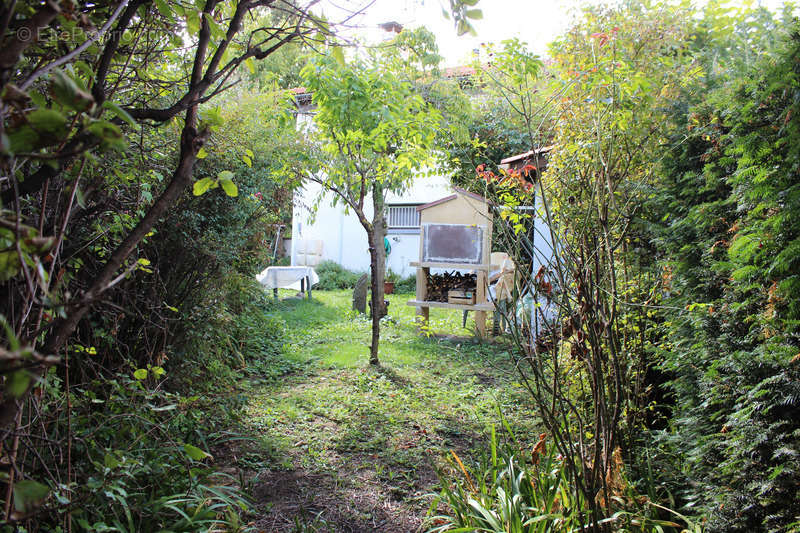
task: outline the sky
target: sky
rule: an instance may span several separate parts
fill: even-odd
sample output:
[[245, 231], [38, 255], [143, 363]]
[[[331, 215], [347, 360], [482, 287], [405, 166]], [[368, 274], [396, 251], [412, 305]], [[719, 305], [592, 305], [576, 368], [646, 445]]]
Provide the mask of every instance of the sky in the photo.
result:
[[[367, 8], [365, 14], [358, 19], [358, 29], [353, 31], [369, 43], [376, 43], [393, 35], [379, 28], [379, 24], [392, 21], [400, 23], [403, 27], [414, 28], [423, 25], [435, 34], [441, 54], [444, 58], [444, 66], [453, 66], [471, 63], [474, 49], [479, 49], [482, 42], [498, 42], [515, 36], [527, 43], [532, 51], [541, 54], [546, 53], [546, 45], [567, 28], [569, 19], [568, 10], [576, 1], [550, 0], [480, 0], [476, 7], [483, 11], [483, 19], [472, 21], [477, 33], [476, 38], [469, 35], [457, 36], [452, 19], [445, 19], [443, 9], [449, 10], [449, 2], [445, 0], [374, 0], [374, 4]], [[338, 4], [332, 0], [328, 0], [328, 5], [324, 8], [327, 14], [335, 16]]]
[[[498, 43], [505, 39], [516, 37], [527, 43], [530, 50], [540, 55], [546, 55], [547, 45], [566, 30], [574, 19], [578, 6], [586, 3], [586, 0], [479, 0], [477, 7], [483, 11], [483, 19], [472, 21], [478, 36], [457, 36], [452, 20], [446, 19], [442, 13], [443, 9], [449, 9], [449, 0], [374, 0], [374, 4], [368, 7], [365, 14], [357, 20], [359, 28], [352, 31], [369, 43], [376, 43], [392, 35], [379, 28], [378, 24], [394, 21], [410, 29], [423, 25], [436, 35], [440, 53], [444, 58], [444, 66], [454, 66], [472, 63], [473, 50], [480, 49], [481, 43], [492, 42]], [[324, 9], [331, 15], [335, 15], [338, 6], [346, 4], [348, 0], [328, 0]], [[755, 4], [761, 4], [774, 10], [783, 0], [756, 0]], [[733, 6], [742, 2], [731, 1], [729, 5]]]
[[[441, 11], [450, 3], [445, 0], [377, 0], [365, 17], [364, 25], [368, 27], [389, 20], [395, 20], [404, 26], [411, 28], [424, 25], [436, 35], [440, 53], [445, 59], [445, 67], [471, 63], [474, 49], [479, 49], [482, 42], [498, 42], [513, 37], [519, 37], [534, 53], [545, 54], [547, 44], [569, 27], [568, 7], [575, 2], [553, 0], [481, 0], [476, 7], [483, 11], [483, 19], [472, 21], [477, 33], [476, 38], [469, 35], [457, 36], [452, 19], [446, 19]], [[379, 39], [387, 33], [380, 29], [367, 30], [368, 40]]]

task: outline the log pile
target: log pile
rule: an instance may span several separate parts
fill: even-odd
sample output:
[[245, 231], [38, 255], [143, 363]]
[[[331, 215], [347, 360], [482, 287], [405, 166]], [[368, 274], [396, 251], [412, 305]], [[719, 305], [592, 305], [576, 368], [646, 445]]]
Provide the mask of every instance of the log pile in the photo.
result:
[[477, 275], [473, 273], [471, 274], [464, 274], [454, 271], [441, 274], [428, 274], [427, 279], [426, 301], [448, 302], [448, 292], [452, 289], [475, 290], [477, 283]]

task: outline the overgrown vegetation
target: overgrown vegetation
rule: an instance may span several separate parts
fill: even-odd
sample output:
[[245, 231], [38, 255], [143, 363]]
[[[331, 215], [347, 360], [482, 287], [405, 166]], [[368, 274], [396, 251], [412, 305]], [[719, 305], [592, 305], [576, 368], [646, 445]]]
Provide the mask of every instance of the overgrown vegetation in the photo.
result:
[[800, 122], [796, 118], [800, 88], [800, 25], [791, 20], [780, 29], [779, 41], [744, 73], [689, 110], [684, 119], [688, 136], [666, 161], [663, 185], [653, 203], [671, 208], [658, 210], [656, 241], [663, 256], [664, 304], [677, 311], [663, 311], [662, 342], [657, 349], [662, 368], [669, 373], [674, 402], [671, 431], [664, 437], [666, 456], [681, 459], [675, 465], [694, 489], [682, 491], [685, 498], [710, 512], [709, 529], [731, 531], [775, 531], [800, 527], [800, 361], [799, 352], [800, 296], [800, 153], [796, 145], [800, 135]]
[[[3, 531], [237, 531], [276, 520], [284, 530], [491, 531], [622, 531], [799, 532], [800, 517], [800, 23], [792, 6], [779, 15], [760, 8], [628, 1], [586, 8], [543, 60], [517, 39], [485, 47], [488, 63], [476, 64], [471, 81], [443, 79], [434, 35], [423, 29], [403, 32], [380, 50], [345, 53], [337, 24], [294, 2], [141, 0], [106, 3], [50, 0], [0, 5], [0, 316], [4, 339], [0, 354], [0, 494]], [[374, 308], [383, 301], [383, 193], [401, 190], [429, 164], [449, 170], [455, 183], [489, 196], [495, 204], [495, 247], [512, 253], [518, 281], [506, 336], [493, 344], [468, 341], [457, 311], [434, 311], [435, 328], [452, 334], [448, 339], [416, 335], [408, 298], [416, 278], [397, 278], [388, 318], [376, 313], [371, 324], [350, 310], [349, 292], [360, 275], [324, 261], [314, 301], [272, 301], [253, 277], [272, 262], [301, 178], [321, 181], [358, 215], [371, 240]], [[313, 144], [296, 132], [294, 85], [314, 91], [318, 127]], [[480, 13], [474, 0], [450, 0], [449, 9], [461, 34]], [[500, 171], [501, 158], [547, 146], [547, 156], [517, 170]]]

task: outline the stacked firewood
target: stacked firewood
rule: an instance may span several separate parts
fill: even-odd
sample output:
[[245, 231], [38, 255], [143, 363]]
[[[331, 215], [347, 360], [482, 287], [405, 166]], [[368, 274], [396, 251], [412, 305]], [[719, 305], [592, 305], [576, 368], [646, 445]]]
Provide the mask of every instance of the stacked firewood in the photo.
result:
[[448, 292], [453, 289], [475, 290], [477, 282], [477, 274], [464, 274], [455, 272], [446, 272], [442, 274], [428, 274], [427, 279], [427, 295], [426, 299], [429, 301], [444, 302], [448, 302]]

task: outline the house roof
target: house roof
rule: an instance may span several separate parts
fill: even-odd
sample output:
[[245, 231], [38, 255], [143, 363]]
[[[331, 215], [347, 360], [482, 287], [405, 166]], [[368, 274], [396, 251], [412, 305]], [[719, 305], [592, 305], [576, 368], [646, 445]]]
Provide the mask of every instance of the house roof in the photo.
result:
[[418, 206], [416, 209], [419, 212], [428, 208], [448, 202], [457, 198], [459, 194], [465, 195], [482, 202], [491, 204], [492, 202], [488, 200], [484, 197], [477, 194], [458, 187], [453, 187], [456, 193], [436, 200], [432, 202]]

